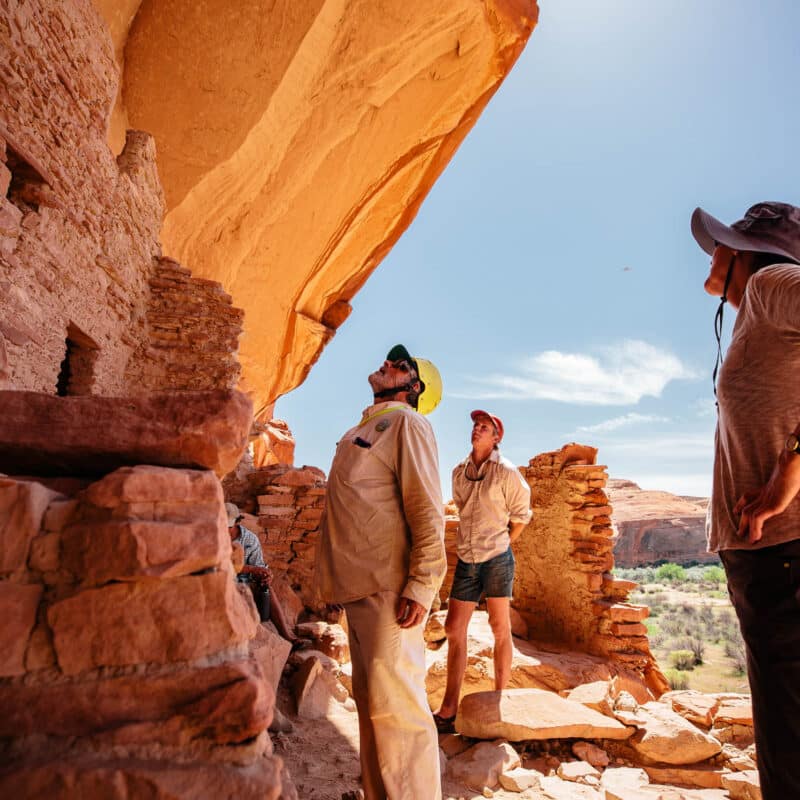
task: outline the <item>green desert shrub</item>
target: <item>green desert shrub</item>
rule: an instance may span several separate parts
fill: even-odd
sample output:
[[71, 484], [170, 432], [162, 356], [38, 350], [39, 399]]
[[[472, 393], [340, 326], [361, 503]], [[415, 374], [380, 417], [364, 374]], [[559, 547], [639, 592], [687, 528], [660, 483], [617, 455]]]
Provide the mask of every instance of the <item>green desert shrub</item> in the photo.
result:
[[693, 655], [695, 666], [703, 664], [703, 661], [705, 653], [705, 643], [703, 639], [696, 636], [691, 636], [683, 642], [683, 648], [690, 651]]
[[692, 651], [687, 649], [678, 649], [670, 652], [668, 658], [672, 667], [678, 670], [692, 670], [695, 664], [695, 657]]
[[685, 690], [689, 688], [689, 677], [686, 672], [678, 669], [671, 668], [666, 670], [665, 676], [672, 690]]
[[726, 582], [726, 576], [723, 568], [718, 566], [708, 566], [703, 572], [703, 582], [718, 584]]
[[679, 582], [683, 582], [686, 578], [686, 573], [683, 567], [677, 564], [671, 563], [665, 563], [658, 567], [655, 574], [656, 580], [660, 582], [668, 582], [672, 583]]

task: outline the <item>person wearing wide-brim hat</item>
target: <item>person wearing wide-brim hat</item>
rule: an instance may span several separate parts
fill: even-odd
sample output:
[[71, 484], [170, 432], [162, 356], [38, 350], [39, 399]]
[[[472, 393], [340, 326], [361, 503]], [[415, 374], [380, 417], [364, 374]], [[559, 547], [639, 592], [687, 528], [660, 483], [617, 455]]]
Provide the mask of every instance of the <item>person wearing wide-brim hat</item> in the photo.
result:
[[[800, 550], [800, 294], [800, 208], [783, 203], [767, 202], [752, 206], [740, 220], [729, 227], [699, 208], [692, 215], [691, 230], [698, 243], [712, 258], [705, 291], [721, 298], [715, 326], [719, 344], [725, 302], [738, 311], [732, 338], [716, 381], [718, 412], [712, 494], [708, 522], [709, 550], [719, 553], [727, 574], [729, 591], [745, 641], [762, 797], [766, 800], [800, 799]], [[722, 358], [720, 348], [714, 378]]]

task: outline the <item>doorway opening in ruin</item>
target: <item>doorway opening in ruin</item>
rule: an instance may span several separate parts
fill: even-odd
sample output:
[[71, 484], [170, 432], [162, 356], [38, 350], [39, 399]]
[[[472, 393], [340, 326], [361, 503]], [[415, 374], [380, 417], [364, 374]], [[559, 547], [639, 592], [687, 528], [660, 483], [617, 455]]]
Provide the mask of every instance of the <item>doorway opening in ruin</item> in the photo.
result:
[[95, 379], [95, 365], [99, 351], [99, 347], [95, 341], [71, 322], [67, 329], [67, 336], [65, 342], [65, 356], [61, 363], [56, 385], [56, 395], [62, 397], [70, 395], [86, 395], [91, 394]]
[[48, 184], [40, 172], [20, 153], [8, 144], [6, 152], [6, 165], [11, 174], [7, 195], [9, 200], [24, 213], [31, 211], [38, 212], [43, 188], [47, 188]]

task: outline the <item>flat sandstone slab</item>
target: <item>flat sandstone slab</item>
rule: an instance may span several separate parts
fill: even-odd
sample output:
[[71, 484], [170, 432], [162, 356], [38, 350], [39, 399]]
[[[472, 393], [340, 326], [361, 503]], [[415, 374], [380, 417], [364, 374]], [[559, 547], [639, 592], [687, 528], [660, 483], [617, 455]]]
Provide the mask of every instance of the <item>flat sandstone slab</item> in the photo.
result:
[[604, 739], [626, 739], [633, 733], [632, 729], [579, 703], [562, 698], [553, 692], [536, 689], [509, 689], [501, 691], [477, 692], [464, 697], [460, 705], [456, 722], [457, 731], [463, 735], [481, 739], [504, 738], [513, 741], [537, 740], [561, 738]]
[[60, 397], [33, 392], [0, 391], [0, 471], [13, 475], [53, 476], [58, 475], [104, 475], [120, 467], [139, 464], [210, 469], [221, 477], [235, 468], [247, 443], [252, 417], [252, 403], [248, 397], [238, 391], [218, 390], [206, 392], [189, 392], [138, 397]]

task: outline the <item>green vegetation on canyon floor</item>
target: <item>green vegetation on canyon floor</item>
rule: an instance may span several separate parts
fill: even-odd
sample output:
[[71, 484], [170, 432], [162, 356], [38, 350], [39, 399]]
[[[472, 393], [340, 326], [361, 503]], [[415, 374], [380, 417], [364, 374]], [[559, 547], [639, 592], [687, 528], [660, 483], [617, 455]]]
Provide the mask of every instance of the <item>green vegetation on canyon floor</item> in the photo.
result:
[[630, 593], [629, 602], [649, 606], [650, 615], [646, 622], [652, 651], [673, 689], [694, 689], [705, 692], [748, 692], [744, 646], [734, 611], [729, 601], [724, 570], [718, 565], [682, 566], [671, 562], [652, 566], [614, 570], [615, 576], [637, 582], [639, 587]]

